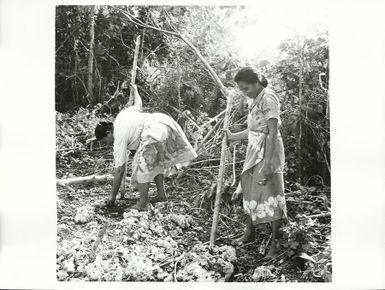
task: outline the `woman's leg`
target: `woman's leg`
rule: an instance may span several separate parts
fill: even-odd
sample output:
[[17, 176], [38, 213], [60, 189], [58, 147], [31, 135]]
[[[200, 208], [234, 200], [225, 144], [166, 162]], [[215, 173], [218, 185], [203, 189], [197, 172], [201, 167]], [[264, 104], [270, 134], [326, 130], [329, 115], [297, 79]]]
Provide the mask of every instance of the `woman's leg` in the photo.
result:
[[272, 222], [272, 239], [269, 251], [267, 255], [267, 257], [272, 257], [276, 255], [278, 251], [277, 246], [277, 239], [278, 237], [281, 224], [281, 219], [280, 219]]
[[144, 210], [146, 207], [148, 202], [148, 198], [149, 184], [151, 183], [138, 183], [137, 187], [140, 193], [140, 198], [138, 202], [133, 206], [133, 208], [139, 210]]
[[242, 237], [239, 238], [232, 241], [233, 246], [234, 245], [238, 245], [243, 243], [248, 242], [255, 240], [255, 229], [252, 222], [250, 215], [247, 215], [246, 228], [244, 233]]
[[155, 177], [155, 181], [157, 189], [157, 196], [156, 196], [154, 201], [157, 202], [162, 202], [167, 201], [167, 196], [165, 192], [164, 183], [164, 174], [160, 174]]

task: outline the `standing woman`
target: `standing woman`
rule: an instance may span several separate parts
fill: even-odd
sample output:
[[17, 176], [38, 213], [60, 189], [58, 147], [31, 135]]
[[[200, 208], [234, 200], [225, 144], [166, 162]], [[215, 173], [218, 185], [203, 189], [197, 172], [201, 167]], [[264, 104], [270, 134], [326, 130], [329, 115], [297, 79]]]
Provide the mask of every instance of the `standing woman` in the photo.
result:
[[283, 169], [284, 165], [284, 149], [281, 135], [279, 129], [281, 124], [279, 100], [273, 91], [267, 87], [268, 83], [264, 76], [260, 75], [253, 67], [245, 67], [238, 72], [235, 77], [235, 81], [240, 89], [247, 98], [249, 103], [248, 122], [248, 128], [242, 132], [236, 133], [232, 133], [227, 130], [226, 133], [229, 142], [248, 139], [248, 144], [245, 161], [241, 177], [241, 187], [236, 191], [241, 191], [243, 195], [243, 205], [245, 212], [248, 214], [245, 234], [240, 238], [233, 241], [237, 244], [254, 240], [255, 236], [254, 226], [261, 223], [271, 222], [272, 228], [272, 241], [267, 257], [274, 256], [277, 252], [276, 241], [282, 218], [286, 218], [286, 206], [284, 194]]

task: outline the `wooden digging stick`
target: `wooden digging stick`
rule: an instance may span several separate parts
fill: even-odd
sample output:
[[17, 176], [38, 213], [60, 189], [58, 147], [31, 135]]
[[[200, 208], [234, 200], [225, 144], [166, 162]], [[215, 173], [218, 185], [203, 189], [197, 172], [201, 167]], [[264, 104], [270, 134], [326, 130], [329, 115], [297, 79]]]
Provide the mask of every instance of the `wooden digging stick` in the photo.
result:
[[[139, 35], [136, 40], [135, 45], [135, 50], [133, 63], [131, 75], [131, 85], [135, 85], [136, 74], [138, 57], [139, 52], [140, 42], [141, 36]], [[127, 174], [127, 160], [124, 165], [124, 175], [123, 181], [121, 185], [121, 198], [124, 198], [126, 185], [126, 178], [125, 178]], [[130, 95], [129, 100], [127, 105], [132, 107], [134, 100], [134, 92], [132, 88], [130, 91]]]
[[[221, 197], [222, 193], [223, 181], [225, 170], [226, 159], [227, 141], [227, 136], [225, 135], [222, 141], [221, 153], [220, 164], [217, 182], [217, 186], [215, 202], [214, 213], [211, 231], [210, 240], [210, 246], [214, 245], [216, 238], [216, 232], [218, 224], [220, 207]], [[227, 97], [227, 103], [226, 110], [224, 118], [224, 125], [222, 129], [227, 130], [229, 126], [229, 121], [230, 113], [232, 105], [232, 94], [228, 92]]]
[[[135, 50], [133, 63], [131, 75], [131, 85], [135, 85], [136, 73], [137, 69], [138, 53], [139, 55], [140, 42], [141, 36], [139, 35], [136, 40], [135, 45]], [[128, 105], [128, 106], [132, 106], [134, 102], [134, 92], [131, 88], [130, 95]]]
[[231, 185], [232, 186], [234, 186], [236, 182], [236, 170], [235, 166], [236, 156], [236, 149], [237, 145], [235, 144], [234, 143], [233, 150], [233, 181]]

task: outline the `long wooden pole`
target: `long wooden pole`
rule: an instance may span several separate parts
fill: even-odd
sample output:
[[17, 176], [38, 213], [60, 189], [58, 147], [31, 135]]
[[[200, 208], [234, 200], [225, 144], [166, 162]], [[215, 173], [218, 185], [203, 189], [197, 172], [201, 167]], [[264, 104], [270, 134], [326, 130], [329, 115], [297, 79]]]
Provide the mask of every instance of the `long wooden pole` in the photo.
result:
[[[131, 85], [135, 85], [136, 74], [137, 68], [138, 55], [139, 55], [140, 42], [141, 36], [139, 35], [136, 40], [135, 44], [135, 48], [134, 57], [131, 75]], [[121, 199], [123, 199], [125, 194], [126, 182], [126, 178], [123, 178], [123, 180], [121, 186]], [[134, 92], [132, 88], [131, 87], [129, 100], [127, 105], [129, 106], [133, 105], [134, 99]], [[124, 165], [124, 175], [122, 176], [126, 177], [127, 173], [127, 160]]]
[[[138, 57], [139, 53], [140, 43], [141, 36], [139, 35], [136, 40], [135, 44], [135, 48], [134, 57], [131, 75], [131, 85], [135, 85], [136, 74], [137, 68]], [[134, 91], [132, 90], [131, 89], [130, 94], [128, 105], [129, 106], [133, 105], [134, 99]]]
[[[217, 186], [215, 202], [214, 212], [211, 231], [210, 238], [210, 245], [212, 246], [215, 244], [216, 234], [218, 224], [220, 208], [221, 198], [222, 193], [223, 189], [223, 180], [225, 171], [227, 143], [227, 138], [225, 135], [222, 140], [221, 151], [220, 165], [219, 170], [217, 182]], [[231, 112], [232, 102], [233, 99], [231, 94], [228, 94], [227, 101], [226, 110], [224, 120], [224, 127], [223, 125], [224, 130], [227, 130], [229, 126], [230, 112]]]

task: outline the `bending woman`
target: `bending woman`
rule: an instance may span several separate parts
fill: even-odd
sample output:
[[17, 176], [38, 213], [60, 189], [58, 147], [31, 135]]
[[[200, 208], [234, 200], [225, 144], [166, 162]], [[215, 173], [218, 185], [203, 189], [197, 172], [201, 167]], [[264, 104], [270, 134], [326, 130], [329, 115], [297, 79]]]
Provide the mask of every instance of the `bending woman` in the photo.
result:
[[155, 179], [158, 195], [156, 201], [166, 201], [167, 199], [164, 188], [164, 176], [169, 176], [198, 156], [188, 141], [184, 133], [178, 124], [170, 117], [162, 113], [146, 113], [142, 112], [142, 101], [140, 97], [136, 86], [132, 86], [134, 93], [134, 105], [124, 109], [117, 116], [114, 123], [104, 122], [99, 123], [95, 129], [95, 135], [96, 139], [108, 144], [113, 144], [114, 152], [114, 173], [113, 188], [107, 203], [108, 206], [113, 206], [123, 178], [127, 156], [127, 149], [136, 151], [132, 164], [131, 186], [138, 189], [140, 193], [140, 199], [134, 207], [139, 210], [144, 210], [148, 202], [149, 183]]
[[254, 226], [261, 223], [271, 222], [272, 228], [272, 242], [267, 256], [273, 256], [277, 253], [276, 240], [282, 218], [286, 218], [286, 206], [284, 194], [283, 169], [284, 165], [284, 149], [282, 139], [279, 130], [279, 126], [281, 125], [279, 100], [273, 91], [267, 88], [268, 81], [252, 67], [245, 67], [238, 72], [235, 78], [239, 88], [248, 99], [249, 103], [248, 122], [248, 129], [238, 133], [233, 133], [226, 131], [229, 142], [232, 142], [244, 139], [248, 139], [248, 144], [245, 161], [241, 177], [241, 184], [237, 191], [241, 191], [243, 195], [243, 206], [245, 211], [248, 215], [245, 233], [242, 237], [234, 241], [235, 244], [250, 241], [255, 238]]

